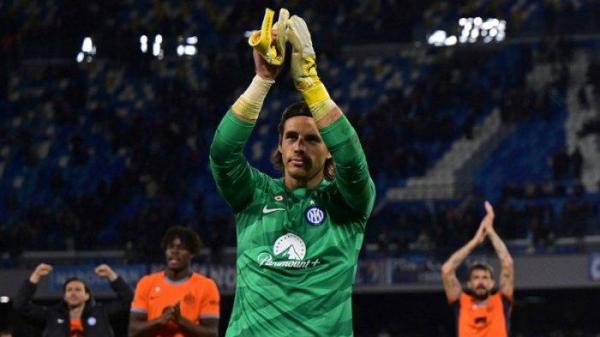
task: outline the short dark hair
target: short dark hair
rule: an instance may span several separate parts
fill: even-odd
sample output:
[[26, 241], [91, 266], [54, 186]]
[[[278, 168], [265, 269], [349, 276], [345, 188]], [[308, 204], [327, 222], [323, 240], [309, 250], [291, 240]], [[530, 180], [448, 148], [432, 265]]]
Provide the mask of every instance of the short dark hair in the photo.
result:
[[468, 272], [468, 278], [470, 279], [473, 272], [473, 271], [478, 270], [482, 270], [487, 271], [489, 272], [492, 279], [494, 279], [494, 275], [493, 274], [494, 270], [492, 266], [489, 264], [485, 262], [481, 261], [477, 261], [469, 265]]
[[161, 241], [161, 249], [166, 250], [168, 246], [175, 238], [179, 238], [184, 246], [188, 251], [194, 255], [198, 255], [202, 244], [200, 238], [197, 233], [190, 229], [185, 227], [179, 226], [171, 226], [167, 231], [163, 237]]
[[65, 293], [67, 289], [67, 285], [72, 282], [79, 282], [83, 284], [85, 293], [89, 294], [90, 296], [91, 297], [87, 300], [89, 301], [92, 300], [92, 296], [91, 291], [86, 282], [80, 278], [78, 277], [71, 277], [67, 279], [66, 279], [64, 283], [63, 284], [63, 293]]
[[[283, 112], [278, 127], [278, 144], [280, 144], [282, 140], [285, 122], [292, 117], [300, 116], [313, 117], [308, 106], [305, 102], [296, 102], [287, 107]], [[329, 180], [333, 180], [335, 177], [335, 164], [332, 158], [329, 158], [325, 161], [323, 169], [324, 177]], [[284, 171], [284, 167], [282, 155], [276, 147], [271, 156], [271, 162], [276, 169], [282, 172]]]
[[63, 291], [66, 291], [67, 285], [72, 282], [75, 281], [81, 282], [84, 286], [84, 288], [86, 293], [90, 293], [90, 290], [86, 282], [78, 277], [71, 277], [67, 279], [66, 279], [64, 283], [63, 284]]

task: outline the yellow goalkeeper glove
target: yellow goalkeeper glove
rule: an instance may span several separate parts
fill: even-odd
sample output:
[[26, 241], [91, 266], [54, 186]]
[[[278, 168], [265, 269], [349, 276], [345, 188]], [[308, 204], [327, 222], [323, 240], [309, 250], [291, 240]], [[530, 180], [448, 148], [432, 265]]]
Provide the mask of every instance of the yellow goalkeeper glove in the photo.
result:
[[316, 55], [313, 48], [311, 36], [306, 23], [302, 18], [295, 15], [288, 20], [287, 38], [293, 47], [291, 59], [291, 73], [295, 86], [303, 96], [305, 101], [309, 107], [313, 116], [316, 121], [320, 120], [334, 108], [335, 104], [331, 99], [326, 89], [317, 74], [316, 63]]
[[[285, 31], [288, 23], [289, 13], [287, 9], [282, 8], [279, 13], [278, 21], [273, 26], [274, 11], [267, 8], [262, 23], [261, 30], [252, 32], [248, 41], [249, 45], [256, 49], [259, 54], [265, 59], [267, 63], [278, 66], [283, 64], [285, 59], [285, 53], [287, 37]], [[272, 34], [273, 30], [276, 33], [277, 37], [275, 41], [273, 41]]]

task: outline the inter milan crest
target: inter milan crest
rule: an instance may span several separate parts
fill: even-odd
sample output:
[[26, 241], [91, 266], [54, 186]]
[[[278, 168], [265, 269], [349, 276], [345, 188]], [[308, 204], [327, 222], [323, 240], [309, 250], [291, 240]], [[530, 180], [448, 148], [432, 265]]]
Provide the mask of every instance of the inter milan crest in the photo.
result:
[[184, 296], [184, 297], [183, 301], [188, 305], [192, 305], [194, 304], [196, 300], [194, 295], [190, 292]]
[[324, 222], [325, 218], [325, 211], [321, 208], [317, 206], [309, 206], [305, 211], [305, 217], [308, 222], [313, 225], [320, 225]]

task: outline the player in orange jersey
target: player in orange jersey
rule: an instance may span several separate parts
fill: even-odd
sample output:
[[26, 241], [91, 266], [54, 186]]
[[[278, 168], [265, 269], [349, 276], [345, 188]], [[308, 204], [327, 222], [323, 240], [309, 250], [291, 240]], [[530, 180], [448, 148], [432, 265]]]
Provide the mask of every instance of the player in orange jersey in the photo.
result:
[[[490, 203], [486, 201], [485, 206], [487, 214], [482, 221], [478, 230], [473, 239], [453, 254], [442, 266], [442, 275], [443, 283], [448, 302], [456, 308], [458, 337], [508, 337], [510, 328], [510, 317], [513, 300], [514, 282], [514, 273], [513, 260], [509, 253], [507, 248], [496, 232], [493, 226], [494, 211]], [[501, 269], [499, 289], [494, 291], [495, 284], [492, 267], [485, 263], [476, 263], [469, 266], [467, 288], [464, 292], [456, 274], [456, 269], [474, 249], [485, 241], [486, 237], [489, 238], [501, 263]]]
[[191, 268], [191, 260], [199, 252], [200, 240], [197, 234], [191, 230], [183, 227], [171, 227], [162, 239], [161, 246], [165, 252], [167, 265], [165, 270], [145, 276], [138, 282], [131, 308], [129, 330], [129, 336], [178, 337], [213, 337], [218, 335], [218, 329], [220, 309], [220, 296], [216, 285], [213, 280], [198, 273], [193, 272]]

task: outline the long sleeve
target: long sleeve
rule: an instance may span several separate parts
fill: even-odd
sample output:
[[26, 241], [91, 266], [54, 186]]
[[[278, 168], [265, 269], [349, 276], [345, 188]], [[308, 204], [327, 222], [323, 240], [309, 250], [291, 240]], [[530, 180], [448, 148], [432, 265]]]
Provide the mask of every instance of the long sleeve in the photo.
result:
[[119, 277], [109, 284], [118, 297], [114, 300], [106, 304], [105, 307], [106, 312], [109, 316], [113, 316], [121, 314], [128, 314], [130, 306], [133, 299], [133, 292], [129, 286], [122, 277]]
[[335, 182], [348, 206], [360, 214], [368, 217], [372, 210], [375, 199], [375, 186], [370, 176], [365, 155], [356, 132], [346, 117], [343, 116], [335, 122], [320, 130], [321, 135], [331, 154], [336, 165], [336, 175]]
[[26, 317], [29, 321], [40, 325], [44, 324], [46, 320], [48, 312], [48, 308], [44, 306], [33, 304], [32, 300], [38, 285], [33, 283], [26, 279], [22, 285], [17, 294], [14, 300], [14, 309], [22, 315]]
[[237, 117], [229, 110], [220, 123], [215, 133], [210, 150], [210, 165], [211, 171], [220, 192], [235, 211], [241, 210], [251, 199], [255, 189], [261, 182], [265, 182], [267, 177], [262, 173], [250, 166], [243, 154], [244, 147], [252, 131], [254, 124], [243, 120]]

